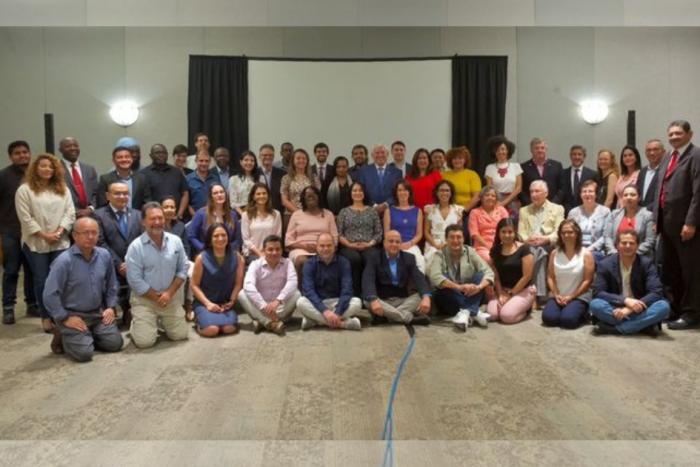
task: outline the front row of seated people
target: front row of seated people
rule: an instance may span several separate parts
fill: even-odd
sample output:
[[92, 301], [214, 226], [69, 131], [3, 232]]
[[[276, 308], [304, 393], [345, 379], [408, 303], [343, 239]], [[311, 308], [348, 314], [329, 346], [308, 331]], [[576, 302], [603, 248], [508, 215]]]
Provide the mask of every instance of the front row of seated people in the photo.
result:
[[[395, 323], [429, 324], [433, 298], [438, 312], [452, 316], [455, 327], [464, 332], [472, 322], [486, 328], [488, 321], [499, 320], [509, 325], [523, 320], [532, 308], [537, 291], [533, 282], [535, 258], [531, 243], [519, 241], [514, 221], [508, 216], [497, 223], [490, 265], [471, 247], [464, 244], [462, 226], [453, 223], [445, 228], [445, 245], [434, 254], [427, 277], [418, 269], [415, 256], [402, 248], [403, 236], [394, 229], [385, 234], [382, 249], [371, 249], [362, 273], [362, 301], [353, 292], [351, 261], [336, 252], [336, 236], [326, 233], [318, 235], [313, 254], [303, 264], [300, 294], [294, 261], [282, 256], [282, 239], [274, 234], [264, 239], [260, 256], [252, 262], [245, 273], [245, 260], [231, 245], [227, 225], [213, 222], [207, 230], [204, 249], [194, 262], [190, 286], [194, 296], [198, 333], [206, 337], [238, 332], [236, 305], [251, 316], [256, 333], [266, 330], [283, 336], [286, 323], [296, 309], [300, 310], [304, 330], [320, 325], [331, 328], [358, 330], [362, 327], [357, 315], [363, 305], [373, 315]], [[639, 254], [640, 236], [633, 228], [617, 231], [615, 246], [617, 252], [601, 260], [596, 268], [592, 253], [583, 247], [581, 229], [575, 221], [563, 221], [556, 230], [546, 274], [551, 295], [541, 316], [545, 325], [576, 328], [590, 313], [597, 322], [597, 332], [627, 334], [643, 331], [654, 335], [670, 311], [652, 259]], [[124, 343], [115, 321], [119, 287], [113, 258], [107, 250], [97, 246], [101, 228], [94, 218], [86, 217], [76, 220], [72, 233], [75, 244], [59, 255], [49, 273], [43, 297], [49, 314], [57, 325], [52, 349], [79, 361], [90, 361], [95, 349], [110, 352], [119, 351]], [[157, 340], [159, 323], [170, 340], [186, 340], [189, 328], [174, 298], [188, 276], [187, 255], [180, 237], [167, 231], [163, 208], [157, 202], [146, 203], [140, 213], [144, 232], [129, 245], [125, 260], [127, 281], [131, 290], [131, 336], [136, 348], [152, 347]], [[490, 292], [486, 312], [480, 305]]]

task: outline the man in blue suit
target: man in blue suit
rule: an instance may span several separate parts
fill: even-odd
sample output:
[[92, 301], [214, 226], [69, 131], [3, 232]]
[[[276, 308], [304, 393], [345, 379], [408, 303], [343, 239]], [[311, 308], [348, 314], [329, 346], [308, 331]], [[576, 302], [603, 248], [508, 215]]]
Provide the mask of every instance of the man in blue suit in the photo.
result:
[[126, 279], [126, 266], [125, 257], [129, 244], [142, 234], [141, 214], [139, 210], [129, 207], [129, 186], [124, 182], [114, 182], [109, 185], [107, 193], [108, 204], [96, 210], [94, 216], [99, 226], [99, 236], [98, 245], [108, 250], [112, 259], [119, 285], [118, 302], [123, 311], [123, 324], [128, 325], [130, 321], [129, 289]]
[[637, 232], [632, 229], [620, 231], [615, 239], [618, 252], [607, 257], [599, 265], [594, 284], [594, 298], [590, 304], [590, 311], [598, 320], [597, 333], [633, 334], [643, 331], [653, 336], [657, 335], [662, 321], [668, 317], [671, 305], [663, 298], [663, 288], [654, 263], [651, 259], [637, 255], [639, 240]]
[[387, 164], [388, 150], [386, 146], [382, 145], [376, 145], [372, 151], [374, 163], [362, 167], [359, 171], [358, 178], [365, 188], [366, 201], [377, 210], [380, 217], [389, 204], [393, 203], [392, 195], [393, 189], [397, 182], [403, 178], [400, 170], [393, 166]]

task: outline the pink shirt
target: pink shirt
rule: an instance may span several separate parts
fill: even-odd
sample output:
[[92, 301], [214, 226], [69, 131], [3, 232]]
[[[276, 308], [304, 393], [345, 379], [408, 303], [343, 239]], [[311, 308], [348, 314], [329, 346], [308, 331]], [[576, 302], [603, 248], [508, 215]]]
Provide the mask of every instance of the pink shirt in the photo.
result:
[[286, 258], [281, 258], [279, 263], [275, 268], [271, 268], [264, 257], [256, 260], [251, 263], [245, 276], [244, 283], [244, 291], [249, 299], [257, 308], [261, 310], [270, 302], [276, 299], [283, 302], [297, 290], [297, 275], [292, 261]]
[[500, 220], [509, 216], [508, 211], [502, 206], [498, 205], [494, 209], [491, 214], [487, 213], [482, 207], [475, 208], [470, 212], [468, 226], [470, 236], [479, 235], [487, 242], [490, 248], [494, 243], [497, 224]]

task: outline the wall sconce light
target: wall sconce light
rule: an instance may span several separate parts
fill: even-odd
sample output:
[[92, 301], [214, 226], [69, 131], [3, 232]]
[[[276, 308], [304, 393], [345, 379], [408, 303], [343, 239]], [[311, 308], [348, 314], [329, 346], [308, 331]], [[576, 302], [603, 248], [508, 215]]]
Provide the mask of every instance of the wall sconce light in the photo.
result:
[[112, 106], [109, 111], [109, 114], [112, 120], [118, 125], [123, 127], [127, 127], [135, 123], [139, 115], [139, 110], [136, 104], [130, 101], [121, 101]]
[[606, 119], [609, 111], [607, 104], [600, 100], [589, 100], [580, 103], [580, 112], [583, 119], [586, 123], [593, 125], [600, 123]]

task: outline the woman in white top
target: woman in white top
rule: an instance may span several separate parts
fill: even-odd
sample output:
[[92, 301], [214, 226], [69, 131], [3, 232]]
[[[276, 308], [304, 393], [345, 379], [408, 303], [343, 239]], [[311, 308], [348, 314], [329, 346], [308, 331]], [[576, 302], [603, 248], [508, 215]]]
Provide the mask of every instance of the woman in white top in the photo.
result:
[[439, 181], [433, 191], [433, 197], [436, 204], [429, 204], [424, 207], [425, 240], [424, 253], [425, 260], [428, 270], [435, 253], [445, 245], [445, 231], [446, 227], [452, 224], [462, 225], [462, 220], [464, 212], [464, 207], [454, 203], [455, 195], [455, 191], [452, 183], [446, 180]]
[[41, 316], [43, 330], [51, 333], [53, 326], [43, 302], [43, 291], [51, 263], [56, 257], [70, 246], [69, 233], [75, 220], [75, 211], [71, 195], [65, 183], [63, 164], [51, 154], [41, 154], [27, 168], [25, 182], [16, 190], [15, 199], [17, 213], [21, 226], [21, 237], [24, 252], [29, 261], [35, 283], [35, 293]]
[[557, 247], [551, 252], [549, 259], [547, 282], [552, 296], [547, 302], [542, 313], [543, 323], [548, 326], [557, 326], [569, 329], [577, 328], [584, 320], [592, 294], [591, 287], [595, 269], [593, 256], [590, 251], [582, 246], [582, 231], [575, 221], [569, 219], [562, 222], [559, 227]]
[[605, 231], [611, 212], [606, 206], [597, 203], [596, 199], [598, 191], [596, 180], [587, 180], [581, 185], [580, 189], [582, 204], [569, 211], [568, 218], [577, 222], [582, 232], [582, 243], [583, 247], [591, 251], [596, 262], [602, 260], [605, 256], [605, 250], [606, 244]]
[[499, 202], [499, 204], [507, 209], [511, 217], [516, 217], [521, 206], [518, 197], [522, 189], [522, 169], [519, 163], [509, 162], [516, 149], [515, 144], [503, 136], [500, 135], [490, 138], [487, 144], [488, 151], [495, 162], [488, 165], [485, 170], [486, 182], [486, 186], [493, 186], [496, 190]]
[[254, 153], [250, 151], [245, 151], [242, 155], [240, 163], [241, 169], [240, 173], [230, 177], [229, 182], [229, 196], [232, 209], [237, 211], [239, 216], [241, 216], [245, 207], [248, 203], [250, 193], [252, 186], [260, 180], [261, 175], [259, 171], [256, 157]]
[[241, 230], [243, 246], [243, 253], [247, 264], [260, 257], [264, 256], [262, 247], [264, 239], [270, 235], [282, 236], [282, 221], [281, 214], [276, 210], [272, 208], [270, 192], [266, 183], [255, 183], [250, 191], [247, 206], [241, 217]]

